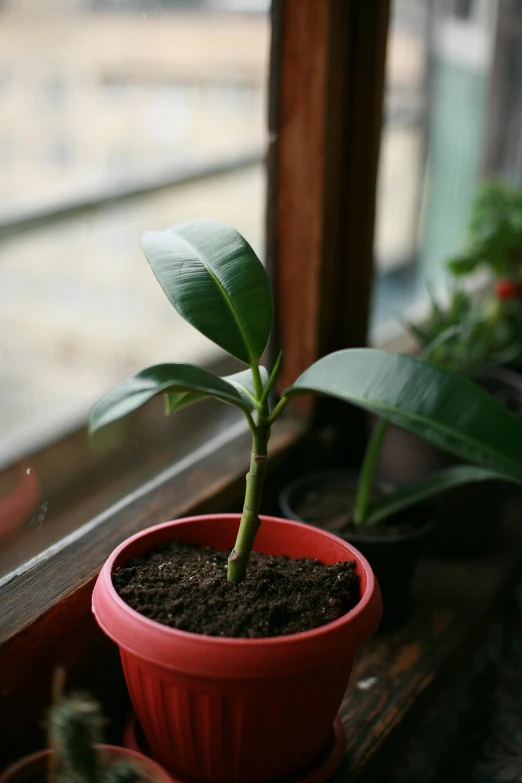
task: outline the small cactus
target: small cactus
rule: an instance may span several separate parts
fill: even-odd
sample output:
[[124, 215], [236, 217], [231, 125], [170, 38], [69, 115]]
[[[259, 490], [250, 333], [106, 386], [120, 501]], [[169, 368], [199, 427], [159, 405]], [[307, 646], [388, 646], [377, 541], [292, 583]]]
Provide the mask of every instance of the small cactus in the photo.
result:
[[49, 777], [49, 783], [139, 783], [140, 777], [136, 769], [130, 765], [120, 764], [108, 766], [104, 764], [98, 747], [102, 741], [102, 730], [105, 722], [99, 704], [93, 700], [78, 694], [67, 697], [62, 696], [55, 688], [54, 703], [49, 712], [49, 737], [51, 746], [54, 751], [54, 758]]
[[79, 695], [68, 698], [63, 698], [61, 702], [50, 709], [50, 737], [52, 746], [57, 756], [60, 771], [59, 780], [66, 778], [68, 783], [103, 783], [103, 777], [99, 755], [97, 747], [101, 741], [103, 721], [98, 704]]

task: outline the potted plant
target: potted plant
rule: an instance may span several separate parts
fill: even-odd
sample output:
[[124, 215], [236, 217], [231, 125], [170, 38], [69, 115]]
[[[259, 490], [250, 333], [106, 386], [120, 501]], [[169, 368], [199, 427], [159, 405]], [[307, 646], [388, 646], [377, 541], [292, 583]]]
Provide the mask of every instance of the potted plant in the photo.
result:
[[99, 625], [120, 647], [125, 676], [138, 721], [154, 756], [181, 780], [218, 781], [325, 780], [343, 754], [343, 743], [332, 739], [332, 727], [347, 684], [355, 650], [373, 634], [382, 616], [379, 590], [366, 559], [350, 543], [326, 531], [292, 521], [260, 516], [270, 430], [292, 397], [304, 394], [330, 394], [378, 414], [384, 411], [390, 420], [482, 465], [482, 475], [496, 471], [514, 481], [522, 482], [522, 426], [498, 403], [466, 381], [412, 357], [368, 349], [340, 351], [316, 362], [285, 390], [275, 406], [270, 398], [279, 370], [281, 354], [270, 372], [259, 366], [272, 326], [272, 296], [266, 272], [247, 242], [232, 227], [212, 221], [191, 221], [165, 231], [145, 233], [142, 247], [156, 277], [173, 306], [191, 324], [250, 369], [223, 379], [205, 369], [188, 364], [164, 364], [143, 370], [114, 389], [95, 405], [90, 418], [93, 431], [131, 412], [155, 396], [164, 395], [168, 413], [210, 395], [235, 406], [244, 413], [253, 442], [242, 515], [222, 514], [171, 521], [134, 535], [115, 550], [100, 573], [93, 595], [93, 609]]
[[522, 189], [500, 182], [485, 183], [478, 192], [473, 205], [469, 226], [469, 239], [467, 248], [448, 262], [448, 268], [455, 277], [464, 278], [480, 270], [487, 272], [488, 280], [486, 290], [479, 302], [480, 319], [485, 327], [483, 337], [486, 344], [486, 355], [491, 356], [495, 364], [509, 365], [519, 368], [522, 361]]
[[[337, 531], [357, 546], [369, 560], [383, 592], [384, 614], [381, 630], [391, 630], [402, 624], [408, 608], [411, 582], [419, 556], [423, 552], [454, 556], [485, 554], [491, 547], [496, 524], [502, 517], [505, 495], [497, 475], [471, 471], [460, 464], [462, 457], [417, 433], [372, 415], [370, 419], [374, 433], [369, 444], [360, 477], [353, 471], [321, 471], [298, 478], [282, 490], [280, 504], [284, 515]], [[446, 308], [430, 293], [431, 312], [422, 324], [406, 324], [419, 345], [422, 360], [473, 381], [497, 396], [497, 384], [487, 372], [486, 357], [491, 360], [488, 327], [470, 295], [458, 286], [452, 286]], [[368, 489], [364, 494], [368, 508], [361, 508], [362, 488], [368, 477], [375, 496], [394, 494], [390, 517], [384, 527], [382, 514], [373, 528]], [[408, 500], [409, 486], [415, 501], [414, 507], [402, 506], [401, 496]], [[416, 492], [424, 486], [430, 490], [427, 495]], [[510, 386], [512, 401], [518, 389]], [[467, 460], [475, 461], [471, 453]]]
[[[408, 324], [422, 351], [430, 351], [430, 360], [440, 366], [455, 370], [478, 383], [510, 408], [514, 414], [522, 418], [522, 382], [518, 371], [522, 358], [522, 189], [499, 182], [491, 182], [482, 186], [476, 195], [470, 217], [468, 246], [461, 254], [449, 260], [448, 267], [457, 282], [481, 270], [487, 274], [485, 289], [475, 298], [460, 287], [453, 287], [448, 307], [442, 307], [432, 297], [430, 315], [423, 324]], [[438, 505], [437, 522], [432, 539], [432, 547], [445, 554], [461, 554], [482, 553], [488, 549], [506, 494], [497, 484], [490, 482], [482, 487], [462, 487], [446, 494]], [[431, 470], [451, 464], [451, 457], [421, 444], [403, 433], [391, 429], [383, 449], [381, 465], [384, 476], [400, 480], [421, 478]], [[464, 508], [473, 509], [468, 526], [458, 522]], [[404, 454], [403, 460], [397, 458], [397, 452]]]
[[172, 783], [171, 778], [160, 766], [140, 753], [122, 748], [101, 744], [102, 727], [104, 722], [99, 705], [85, 696], [75, 695], [60, 699], [49, 711], [49, 726], [50, 748], [33, 754], [16, 763], [0, 774], [0, 783]]
[[[497, 365], [502, 359], [502, 354], [496, 353], [491, 337], [491, 327], [484, 315], [480, 301], [476, 301], [463, 289], [455, 285], [450, 290], [448, 305], [444, 306], [430, 294], [430, 312], [421, 324], [408, 323], [407, 327], [417, 342], [421, 356], [440, 367], [452, 370], [478, 384], [506, 405], [518, 416], [522, 411], [522, 388], [519, 377], [508, 369], [498, 370]], [[446, 555], [466, 556], [483, 554], [489, 550], [502, 517], [506, 495], [505, 488], [495, 481], [488, 481], [477, 486], [463, 485], [443, 493], [434, 504], [434, 523], [429, 543], [429, 552]], [[457, 464], [455, 457], [399, 428], [390, 427], [383, 443], [378, 468], [381, 477], [390, 481], [409, 483], [423, 479], [433, 472]]]

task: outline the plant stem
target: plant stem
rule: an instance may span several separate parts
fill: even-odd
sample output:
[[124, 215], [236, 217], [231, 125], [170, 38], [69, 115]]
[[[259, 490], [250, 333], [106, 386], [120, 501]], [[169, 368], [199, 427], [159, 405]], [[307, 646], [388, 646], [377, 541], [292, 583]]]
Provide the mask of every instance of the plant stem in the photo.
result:
[[268, 419], [268, 406], [264, 404], [259, 412], [258, 420], [253, 435], [253, 444], [249, 471], [246, 477], [246, 486], [245, 501], [239, 529], [235, 544], [228, 560], [227, 580], [231, 582], [238, 583], [245, 579], [250, 555], [260, 523], [259, 516], [263, 485], [266, 472], [267, 449], [270, 432], [270, 423]]
[[289, 397], [282, 397], [277, 404], [272, 412], [269, 417], [269, 423], [272, 424], [279, 416], [287, 405], [289, 401]]
[[363, 525], [367, 517], [374, 481], [375, 473], [383, 442], [386, 434], [390, 425], [390, 421], [380, 418], [377, 423], [367, 446], [361, 467], [356, 494], [353, 521], [354, 525]]
[[263, 387], [259, 368], [257, 364], [252, 364], [251, 369], [253, 380], [255, 395], [257, 401], [260, 402], [262, 398], [263, 392]]
[[268, 400], [268, 397], [277, 379], [280, 369], [283, 355], [283, 351], [280, 351], [277, 358], [271, 373], [263, 391], [260, 402], [263, 404]]

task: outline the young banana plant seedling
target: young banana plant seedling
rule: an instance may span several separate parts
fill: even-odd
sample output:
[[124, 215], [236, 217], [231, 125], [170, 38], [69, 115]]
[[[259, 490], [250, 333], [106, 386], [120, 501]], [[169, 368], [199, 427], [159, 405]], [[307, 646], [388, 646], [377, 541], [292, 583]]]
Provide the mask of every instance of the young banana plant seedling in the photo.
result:
[[200, 366], [176, 363], [148, 367], [117, 386], [93, 407], [90, 425], [91, 433], [137, 409], [156, 395], [165, 394], [167, 414], [209, 396], [241, 409], [252, 434], [252, 451], [246, 485], [245, 501], [236, 541], [228, 562], [228, 578], [232, 583], [244, 580], [257, 533], [271, 427], [293, 397], [304, 394], [330, 395], [354, 404], [419, 436], [474, 465], [461, 466], [445, 476], [441, 474], [405, 492], [385, 499], [374, 510], [368, 504], [382, 432], [371, 441], [361, 474], [356, 520], [360, 524], [379, 522], [395, 512], [458, 483], [496, 478], [522, 483], [522, 425], [507, 409], [479, 388], [459, 376], [409, 356], [373, 349], [343, 349], [320, 359], [283, 391], [275, 407], [270, 398], [281, 363], [281, 353], [270, 372], [260, 365], [271, 332], [273, 316], [272, 293], [265, 269], [246, 240], [232, 227], [218, 222], [204, 220], [185, 222], [170, 229], [145, 233], [142, 248], [155, 276], [172, 305], [185, 320], [250, 369], [223, 378]]

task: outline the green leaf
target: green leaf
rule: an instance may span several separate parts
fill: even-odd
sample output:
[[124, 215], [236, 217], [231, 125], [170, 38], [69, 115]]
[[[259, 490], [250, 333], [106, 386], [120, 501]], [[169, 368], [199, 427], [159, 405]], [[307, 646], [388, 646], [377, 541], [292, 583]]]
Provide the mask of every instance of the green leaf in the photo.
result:
[[[246, 404], [251, 408], [255, 408], [255, 389], [251, 370], [249, 369], [225, 377], [225, 380], [234, 385]], [[265, 367], [260, 366], [259, 369], [263, 389], [264, 388], [269, 378], [269, 374]]]
[[461, 276], [471, 274], [482, 262], [482, 258], [472, 255], [463, 256], [465, 255], [448, 260], [447, 264], [448, 268], [454, 276]]
[[[255, 392], [251, 370], [247, 369], [226, 377], [223, 379], [232, 384], [239, 393], [245, 404], [243, 407], [253, 409], [255, 408]], [[202, 400], [208, 395], [204, 394], [185, 392], [167, 392], [165, 395], [165, 414], [171, 414], [180, 408]], [[268, 380], [268, 371], [263, 367], [259, 367], [261, 379], [264, 388]]]
[[407, 488], [395, 492], [377, 503], [370, 509], [364, 524], [369, 525], [374, 525], [405, 509], [415, 505], [450, 489], [465, 484], [495, 480], [506, 480], [518, 483], [516, 479], [484, 468], [472, 465], [456, 465], [437, 472]]
[[165, 400], [165, 415], [169, 415], [183, 407], [185, 407], [195, 402], [201, 401], [207, 397], [208, 395], [194, 392], [166, 392], [164, 396]]
[[483, 390], [460, 376], [413, 357], [375, 349], [350, 349], [336, 352], [318, 361], [304, 372], [293, 385], [283, 392], [283, 398], [308, 393], [330, 395], [349, 402], [386, 419], [470, 463], [474, 463], [522, 481], [522, 424], [504, 406]]
[[[161, 364], [145, 369], [118, 385], [95, 404], [91, 411], [90, 424], [91, 433], [135, 410], [160, 393], [171, 392], [191, 396], [212, 396], [243, 409], [248, 409], [252, 406], [243, 393], [238, 390], [238, 384], [231, 383], [206, 369], [188, 364]], [[177, 405], [173, 399], [172, 404]]]
[[257, 363], [266, 348], [272, 326], [273, 308], [271, 289], [265, 269], [246, 240], [232, 227], [216, 221], [201, 220], [182, 223], [168, 230], [147, 232], [142, 239], [142, 247], [154, 273], [170, 302], [184, 319], [228, 353], [247, 364]]

